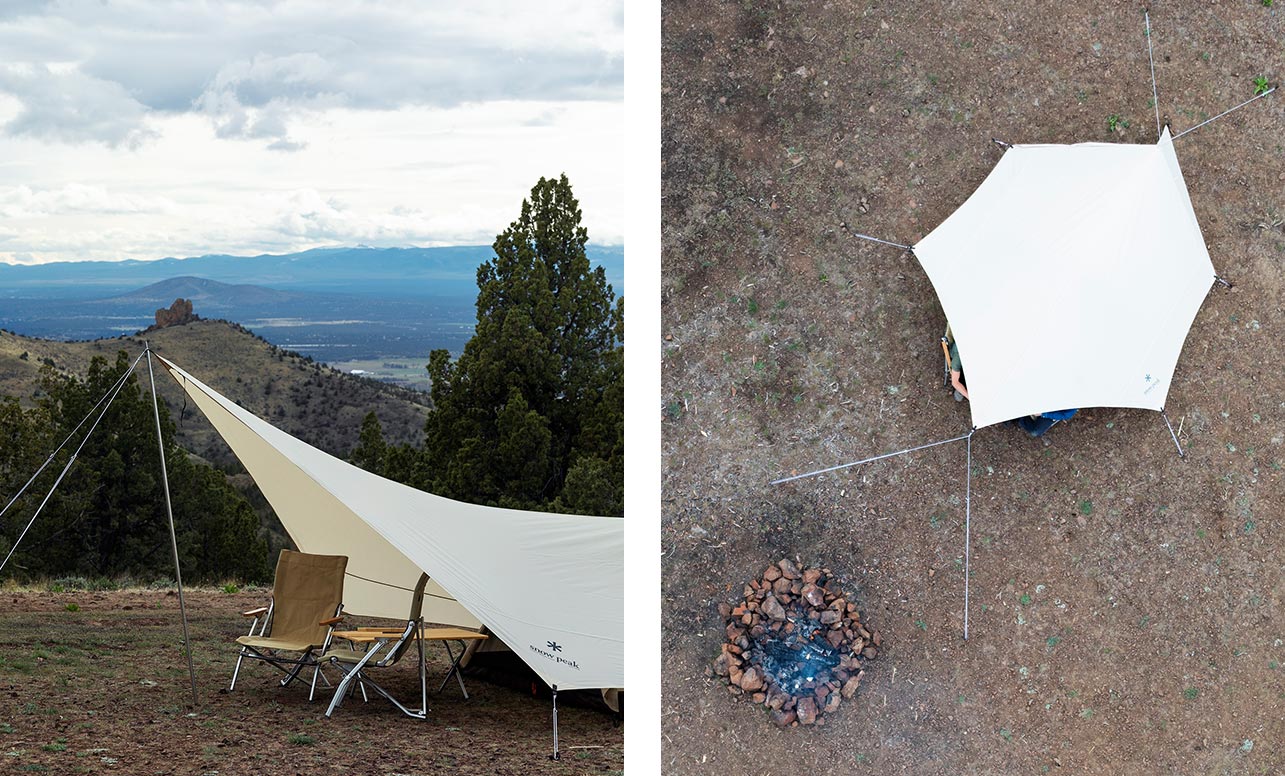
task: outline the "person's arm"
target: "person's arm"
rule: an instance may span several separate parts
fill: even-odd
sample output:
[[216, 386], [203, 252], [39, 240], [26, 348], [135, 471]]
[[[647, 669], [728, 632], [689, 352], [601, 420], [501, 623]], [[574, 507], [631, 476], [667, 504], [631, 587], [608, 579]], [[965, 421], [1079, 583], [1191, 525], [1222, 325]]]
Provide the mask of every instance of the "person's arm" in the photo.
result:
[[950, 373], [951, 382], [955, 390], [959, 392], [965, 399], [969, 398], [968, 392], [965, 386], [961, 381], [962, 372], [952, 370]]

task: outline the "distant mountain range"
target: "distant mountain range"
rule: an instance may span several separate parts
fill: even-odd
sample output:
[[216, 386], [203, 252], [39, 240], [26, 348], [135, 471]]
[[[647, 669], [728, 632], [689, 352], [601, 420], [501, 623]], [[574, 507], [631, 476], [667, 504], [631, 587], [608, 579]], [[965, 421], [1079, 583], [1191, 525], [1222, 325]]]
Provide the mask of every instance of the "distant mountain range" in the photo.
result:
[[152, 305], [167, 307], [177, 298], [189, 299], [207, 313], [205, 317], [213, 317], [212, 313], [227, 309], [260, 306], [286, 305], [306, 301], [322, 303], [330, 298], [324, 295], [293, 291], [284, 291], [251, 284], [229, 284], [204, 278], [192, 277], [177, 277], [161, 281], [137, 290], [96, 301], [100, 304], [116, 304], [134, 307]]
[[[455, 246], [422, 248], [320, 248], [293, 254], [244, 257], [217, 255], [149, 261], [128, 260], [117, 262], [67, 262], [33, 265], [0, 264], [0, 304], [6, 298], [100, 299], [177, 277], [196, 277], [232, 284], [250, 284], [283, 290], [407, 297], [476, 296], [476, 268], [494, 256], [491, 246]], [[602, 267], [618, 296], [624, 292], [623, 246], [590, 245], [586, 248], [591, 262]]]
[[[424, 379], [402, 379], [420, 373], [431, 349], [444, 348], [458, 354], [474, 331], [477, 267], [494, 256], [490, 246], [458, 246], [445, 248], [348, 248], [318, 249], [295, 254], [242, 257], [219, 255], [153, 261], [75, 262], [35, 265], [0, 265], [0, 328], [28, 336], [67, 341], [90, 340], [139, 332], [153, 324], [155, 311], [181, 298], [192, 300], [197, 316], [236, 321], [278, 346], [305, 353], [320, 361], [420, 386]], [[602, 268], [618, 296], [623, 293], [623, 247], [589, 246], [590, 259]]]

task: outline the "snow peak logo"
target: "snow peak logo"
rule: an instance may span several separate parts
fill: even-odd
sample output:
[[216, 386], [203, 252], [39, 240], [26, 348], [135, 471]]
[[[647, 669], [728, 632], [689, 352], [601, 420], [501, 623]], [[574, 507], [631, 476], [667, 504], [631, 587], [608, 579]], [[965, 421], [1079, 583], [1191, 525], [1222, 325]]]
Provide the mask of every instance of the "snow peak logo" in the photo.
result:
[[1145, 376], [1145, 380], [1148, 386], [1143, 390], [1144, 395], [1150, 393], [1156, 386], [1160, 384], [1160, 380], [1148, 373]]
[[534, 645], [529, 645], [530, 650], [546, 658], [576, 670], [580, 670], [577, 661], [572, 660], [555, 653], [559, 653], [563, 651], [563, 646], [553, 641], [546, 641], [546, 648], [541, 648]]

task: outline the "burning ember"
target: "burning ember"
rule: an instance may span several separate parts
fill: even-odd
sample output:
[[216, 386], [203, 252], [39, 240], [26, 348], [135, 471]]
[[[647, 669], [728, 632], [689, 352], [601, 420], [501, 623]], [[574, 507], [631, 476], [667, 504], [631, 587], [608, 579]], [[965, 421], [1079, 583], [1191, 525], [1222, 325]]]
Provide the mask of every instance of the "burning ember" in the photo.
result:
[[836, 710], [843, 699], [849, 699], [856, 693], [863, 675], [863, 663], [876, 657], [881, 640], [877, 631], [871, 632], [861, 623], [856, 604], [848, 602], [841, 592], [829, 590], [830, 569], [810, 568], [801, 572], [790, 559], [783, 559], [743, 588], [743, 600], [735, 605], [720, 603], [719, 612], [726, 620], [726, 641], [712, 666], [713, 674], [727, 679], [729, 691], [769, 707], [773, 721], [782, 727], [825, 723], [821, 715]]

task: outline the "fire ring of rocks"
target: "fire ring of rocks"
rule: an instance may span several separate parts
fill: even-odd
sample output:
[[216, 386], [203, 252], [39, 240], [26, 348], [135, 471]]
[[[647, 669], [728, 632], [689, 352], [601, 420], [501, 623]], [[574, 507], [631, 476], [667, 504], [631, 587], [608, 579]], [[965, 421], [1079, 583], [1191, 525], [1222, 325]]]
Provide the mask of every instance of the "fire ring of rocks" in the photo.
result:
[[835, 711], [843, 700], [853, 698], [864, 675], [864, 663], [875, 658], [881, 641], [878, 631], [872, 631], [862, 624], [857, 607], [840, 591], [830, 589], [831, 571], [825, 568], [809, 568], [802, 571], [788, 559], [783, 559], [745, 586], [739, 604], [720, 603], [719, 614], [726, 619], [726, 640], [712, 668], [714, 674], [727, 680], [729, 692], [768, 707], [773, 722], [782, 727], [825, 723], [823, 715]]

